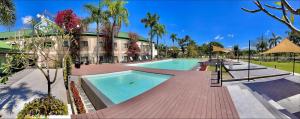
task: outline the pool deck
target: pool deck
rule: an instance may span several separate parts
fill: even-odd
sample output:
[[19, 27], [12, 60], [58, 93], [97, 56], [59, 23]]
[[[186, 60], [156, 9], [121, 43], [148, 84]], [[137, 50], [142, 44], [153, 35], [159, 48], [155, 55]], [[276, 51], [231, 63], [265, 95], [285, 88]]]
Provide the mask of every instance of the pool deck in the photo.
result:
[[80, 119], [81, 118], [240, 118], [228, 91], [226, 87], [210, 87], [210, 72], [190, 71], [161, 70], [157, 69], [150, 69], [139, 67], [127, 66], [123, 64], [102, 64], [98, 65], [93, 65], [83, 66], [79, 69], [73, 69], [72, 74], [77, 76], [107, 73], [130, 70], [137, 70], [149, 72], [166, 74], [170, 74], [174, 75], [174, 77], [146, 92], [120, 104], [115, 105], [111, 107], [84, 114], [72, 115], [72, 118]]

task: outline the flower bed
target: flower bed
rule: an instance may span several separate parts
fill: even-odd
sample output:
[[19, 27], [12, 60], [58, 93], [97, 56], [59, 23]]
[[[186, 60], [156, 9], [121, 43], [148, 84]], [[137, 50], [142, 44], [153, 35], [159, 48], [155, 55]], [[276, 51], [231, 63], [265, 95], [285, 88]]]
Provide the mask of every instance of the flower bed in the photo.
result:
[[78, 91], [76, 87], [75, 88], [75, 84], [74, 81], [71, 81], [70, 86], [72, 93], [75, 105], [76, 105], [76, 107], [78, 114], [85, 113], [86, 113], [83, 102], [82, 101]]

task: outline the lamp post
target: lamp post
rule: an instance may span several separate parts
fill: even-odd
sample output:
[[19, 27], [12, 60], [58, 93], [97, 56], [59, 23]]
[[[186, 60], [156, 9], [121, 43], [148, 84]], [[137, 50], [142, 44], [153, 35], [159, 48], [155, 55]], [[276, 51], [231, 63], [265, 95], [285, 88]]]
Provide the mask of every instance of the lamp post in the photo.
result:
[[295, 57], [296, 57], [294, 52], [293, 66], [293, 76], [295, 73]]
[[250, 79], [250, 40], [249, 40], [248, 53], [248, 83]]

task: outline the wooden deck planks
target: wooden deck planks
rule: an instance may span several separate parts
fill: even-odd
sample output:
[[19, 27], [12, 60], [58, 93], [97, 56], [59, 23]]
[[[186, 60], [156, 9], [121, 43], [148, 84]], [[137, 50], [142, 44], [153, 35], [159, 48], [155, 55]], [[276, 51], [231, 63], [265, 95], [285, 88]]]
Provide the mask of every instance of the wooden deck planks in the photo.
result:
[[[141, 118], [239, 118], [239, 117], [226, 87], [209, 87], [210, 83], [208, 79], [211, 72], [187, 71], [181, 71], [163, 70], [149, 69], [138, 67], [131, 67], [125, 66], [121, 64], [116, 64], [116, 67], [112, 66], [105, 66], [105, 68], [101, 68], [100, 69], [101, 65], [97, 66], [93, 66], [92, 71], [96, 74], [101, 73], [105, 73], [110, 72], [116, 70], [112, 68], [120, 68], [115, 71], [135, 70], [139, 70], [149, 72], [171, 74], [175, 76], [172, 78], [152, 89], [132, 99], [117, 105], [90, 113], [78, 115], [72, 115], [72, 118], [136, 118], [134, 119]], [[79, 70], [77, 70], [78, 75], [83, 75], [87, 72], [82, 72]], [[87, 73], [91, 75], [91, 72]], [[106, 69], [111, 68], [113, 69]]]

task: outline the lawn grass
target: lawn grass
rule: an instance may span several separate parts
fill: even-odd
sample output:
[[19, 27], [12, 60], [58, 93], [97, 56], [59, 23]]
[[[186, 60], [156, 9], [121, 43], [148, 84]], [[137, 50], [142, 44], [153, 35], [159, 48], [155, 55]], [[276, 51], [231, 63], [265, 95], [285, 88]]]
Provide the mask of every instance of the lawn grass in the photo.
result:
[[[251, 60], [251, 64], [252, 63], [268, 67], [275, 68], [275, 64], [277, 69], [288, 71], [291, 72], [293, 71], [293, 62], [279, 62], [269, 61], [271, 62], [259, 61]], [[298, 62], [299, 63], [295, 63], [295, 71], [296, 73], [300, 73], [300, 63]]]
[[[6, 61], [5, 57], [0, 56], [0, 67], [1, 67], [4, 62], [5, 64], [5, 59]], [[2, 73], [2, 69], [0, 68], [0, 75]]]

